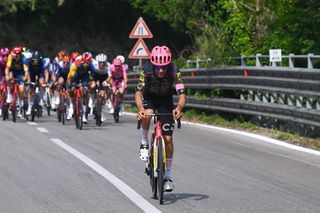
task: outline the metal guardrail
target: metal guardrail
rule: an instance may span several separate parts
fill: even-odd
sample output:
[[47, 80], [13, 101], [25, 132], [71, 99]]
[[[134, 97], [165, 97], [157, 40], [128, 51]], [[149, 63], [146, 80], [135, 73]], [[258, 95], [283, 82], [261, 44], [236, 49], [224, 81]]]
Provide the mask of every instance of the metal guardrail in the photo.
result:
[[[269, 59], [269, 55], [256, 54], [255, 56], [247, 56], [233, 57], [231, 58], [232, 60], [237, 62], [238, 65], [244, 66], [248, 66], [253, 65], [249, 63], [252, 62], [258, 67], [263, 66], [275, 67], [279, 66], [283, 67], [284, 64], [288, 65], [284, 67], [295, 68], [297, 67], [295, 60], [297, 59], [305, 61], [305, 66], [307, 69], [311, 69], [315, 68], [315, 61], [319, 61], [320, 57], [320, 55], [315, 55], [312, 53], [310, 53], [306, 55], [297, 55], [293, 54], [285, 55], [282, 56], [283, 62], [270, 62]], [[201, 68], [201, 64], [202, 65], [208, 64], [210, 61], [214, 61], [210, 58], [206, 59], [201, 59], [197, 58], [196, 60], [188, 60], [187, 59], [186, 64], [189, 68], [190, 65], [195, 64], [195, 68]], [[320, 69], [320, 65], [319, 63], [319, 67]]]
[[[187, 96], [187, 107], [212, 110], [259, 116], [297, 123], [316, 127], [320, 127], [320, 69], [299, 68], [277, 67], [272, 67], [237, 66], [233, 67], [220, 67], [192, 69], [181, 69], [182, 77], [186, 88], [198, 90], [207, 90], [218, 89], [221, 95], [202, 98], [191, 96]], [[129, 103], [133, 103], [133, 92], [138, 81], [139, 73], [129, 74], [128, 88], [129, 94], [126, 100]]]

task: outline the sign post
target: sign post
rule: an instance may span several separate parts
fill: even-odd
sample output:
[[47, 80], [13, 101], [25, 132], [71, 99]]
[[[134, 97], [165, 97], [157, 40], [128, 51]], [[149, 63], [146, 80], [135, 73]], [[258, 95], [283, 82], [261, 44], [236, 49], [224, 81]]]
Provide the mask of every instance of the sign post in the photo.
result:
[[282, 50], [280, 49], [270, 49], [269, 52], [269, 62], [273, 65], [271, 66], [276, 66], [276, 62], [282, 62]]
[[141, 68], [142, 66], [142, 59], [149, 59], [150, 53], [144, 41], [143, 42], [143, 38], [153, 38], [153, 36], [142, 17], [140, 17], [136, 23], [129, 36], [129, 38], [134, 39], [138, 39], [132, 50], [129, 55], [129, 58], [132, 59], [139, 59], [139, 63], [138, 68]]

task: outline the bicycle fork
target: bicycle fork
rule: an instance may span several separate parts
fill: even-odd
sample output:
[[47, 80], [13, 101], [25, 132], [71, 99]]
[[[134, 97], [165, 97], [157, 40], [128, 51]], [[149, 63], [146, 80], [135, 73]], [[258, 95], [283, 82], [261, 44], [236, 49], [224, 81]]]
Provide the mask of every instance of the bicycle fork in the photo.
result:
[[[163, 164], [165, 169], [166, 167], [166, 152], [164, 138], [163, 140], [162, 136], [158, 136], [154, 138], [156, 139], [155, 140], [153, 144], [153, 164], [154, 172], [153, 170], [154, 176], [154, 177], [158, 177], [158, 164], [159, 166], [158, 157], [159, 153], [158, 152], [158, 146], [162, 146], [163, 147], [162, 150], [163, 155], [161, 159], [163, 159]], [[161, 144], [158, 144], [159, 138], [161, 142]]]

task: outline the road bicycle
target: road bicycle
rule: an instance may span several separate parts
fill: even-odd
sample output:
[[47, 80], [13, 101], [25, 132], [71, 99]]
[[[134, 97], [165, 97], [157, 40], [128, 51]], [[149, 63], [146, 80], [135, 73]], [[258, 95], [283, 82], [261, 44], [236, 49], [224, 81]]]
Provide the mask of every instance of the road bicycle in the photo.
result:
[[[166, 166], [166, 155], [165, 142], [162, 134], [161, 123], [159, 116], [172, 116], [172, 113], [155, 113], [153, 114], [149, 114], [146, 116], [153, 116], [154, 120], [154, 131], [151, 136], [149, 147], [148, 161], [146, 171], [147, 174], [150, 178], [150, 184], [152, 191], [152, 197], [157, 200], [157, 194], [159, 197], [159, 203], [163, 205], [164, 183], [164, 174]], [[177, 122], [179, 130], [181, 127], [181, 123], [179, 118]], [[137, 129], [140, 129], [141, 121], [138, 121]]]
[[[11, 111], [12, 117], [12, 121], [15, 122], [16, 122], [16, 118], [18, 110], [17, 100], [18, 100], [19, 93], [18, 89], [19, 87], [19, 83], [17, 79], [13, 79], [11, 80], [12, 84], [12, 93], [13, 94], [8, 94], [6, 87], [7, 88], [5, 85], [4, 91], [5, 97], [4, 95], [3, 104], [3, 119], [5, 120], [9, 118], [9, 110]], [[11, 101], [10, 103], [7, 103], [7, 99], [9, 95], [11, 95], [12, 96]]]
[[[31, 121], [34, 121], [35, 117], [39, 117], [38, 118], [42, 116], [42, 106], [40, 104], [41, 98], [42, 98], [40, 94], [40, 87], [39, 83], [35, 82], [28, 82], [25, 84], [29, 85], [29, 90], [32, 89], [35, 91], [32, 100], [33, 104], [31, 108]], [[26, 114], [26, 119], [29, 120], [29, 116], [27, 115]]]
[[102, 121], [101, 120], [102, 114], [102, 110], [105, 105], [106, 97], [99, 94], [99, 91], [104, 90], [106, 91], [108, 87], [101, 85], [97, 85], [96, 88], [96, 92], [95, 97], [96, 95], [95, 102], [95, 114], [96, 124], [97, 126], [101, 126]]
[[114, 95], [114, 99], [113, 103], [114, 111], [113, 116], [116, 123], [120, 122], [119, 121], [119, 116], [120, 118], [119, 114], [121, 109], [121, 102], [120, 93], [118, 88], [118, 86]]
[[2, 111], [2, 118], [4, 122], [6, 120], [9, 119], [9, 108], [10, 104], [6, 102], [7, 98], [7, 83], [5, 82], [2, 86], [2, 94], [1, 101], [2, 105], [1, 103], [2, 109], [1, 107]]
[[64, 126], [65, 124], [66, 117], [68, 102], [68, 98], [66, 90], [63, 86], [62, 89], [60, 91], [60, 102], [57, 108], [57, 114], [58, 120], [60, 123], [61, 121]]
[[83, 112], [83, 100], [82, 96], [81, 91], [82, 84], [80, 80], [79, 84], [77, 84], [74, 90], [74, 114], [75, 124], [77, 129], [82, 130], [83, 124], [83, 114], [86, 112]]
[[42, 85], [44, 88], [44, 96], [45, 106], [47, 111], [47, 115], [50, 116], [51, 104], [51, 92], [50, 85], [48, 84], [44, 84]]

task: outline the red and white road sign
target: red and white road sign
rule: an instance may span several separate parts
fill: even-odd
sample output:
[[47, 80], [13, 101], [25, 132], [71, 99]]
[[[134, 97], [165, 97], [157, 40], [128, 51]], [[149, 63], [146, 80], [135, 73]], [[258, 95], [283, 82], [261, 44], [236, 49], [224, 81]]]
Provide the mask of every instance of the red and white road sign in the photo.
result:
[[134, 59], [149, 59], [150, 53], [145, 43], [142, 38], [139, 38], [135, 45], [130, 53], [129, 58]]
[[134, 27], [129, 36], [129, 38], [153, 38], [153, 36], [142, 17], [140, 17]]

